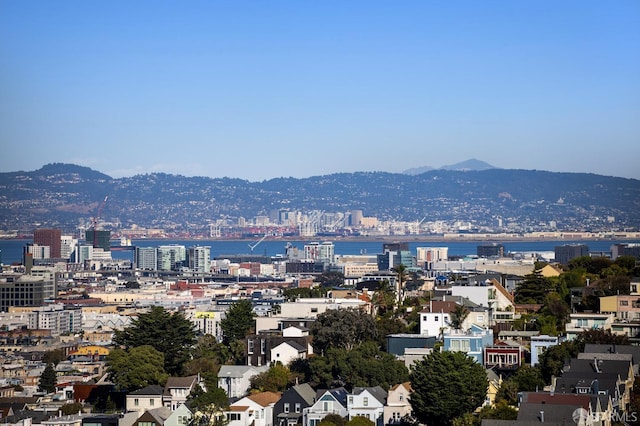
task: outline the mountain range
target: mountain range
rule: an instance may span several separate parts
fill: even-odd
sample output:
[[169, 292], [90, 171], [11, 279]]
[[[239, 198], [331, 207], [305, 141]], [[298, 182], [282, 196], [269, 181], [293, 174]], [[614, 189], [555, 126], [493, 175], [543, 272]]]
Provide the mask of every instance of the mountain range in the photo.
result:
[[[304, 178], [279, 178], [258, 182], [227, 178], [189, 177], [159, 173], [114, 178], [89, 168], [71, 164], [51, 163], [38, 170], [0, 173], [0, 230], [28, 233], [37, 227], [58, 227], [70, 233], [80, 225], [87, 225], [100, 209], [100, 219], [122, 228], [143, 227], [182, 231], [209, 229], [207, 224], [220, 220], [235, 224], [241, 216], [249, 220], [261, 215], [274, 217], [274, 213], [283, 210], [309, 212], [316, 210], [328, 212], [348, 212], [355, 209], [362, 210], [365, 216], [374, 216], [381, 220], [470, 222], [479, 229], [494, 228], [499, 220], [510, 229], [526, 231], [547, 230], [551, 222], [562, 230], [587, 231], [604, 230], [638, 230], [640, 226], [640, 180], [579, 173], [561, 173], [532, 170], [497, 169], [480, 162], [458, 166], [465, 171], [443, 168], [418, 174], [375, 172], [342, 173]], [[484, 170], [470, 170], [479, 164]]]
[[[450, 165], [446, 165], [439, 168], [439, 170], [467, 171], [478, 171], [483, 170], [494, 169], [497, 168], [483, 161], [475, 159], [471, 159]], [[404, 174], [415, 175], [421, 174], [436, 169], [430, 166], [422, 166], [424, 167], [412, 168], [403, 171]]]

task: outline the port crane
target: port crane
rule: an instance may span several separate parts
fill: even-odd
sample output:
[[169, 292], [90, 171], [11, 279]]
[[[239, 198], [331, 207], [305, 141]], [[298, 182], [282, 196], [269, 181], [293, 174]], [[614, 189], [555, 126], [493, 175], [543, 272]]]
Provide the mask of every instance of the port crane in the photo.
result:
[[97, 238], [97, 227], [99, 219], [102, 213], [103, 208], [104, 208], [108, 198], [108, 194], [99, 206], [96, 215], [92, 218], [93, 234], [93, 246], [94, 248], [98, 247]]
[[265, 240], [268, 235], [266, 232], [263, 237], [255, 243], [253, 244], [248, 244], [249, 249], [250, 247], [251, 253], [252, 254], [253, 254], [254, 250], [261, 242]]

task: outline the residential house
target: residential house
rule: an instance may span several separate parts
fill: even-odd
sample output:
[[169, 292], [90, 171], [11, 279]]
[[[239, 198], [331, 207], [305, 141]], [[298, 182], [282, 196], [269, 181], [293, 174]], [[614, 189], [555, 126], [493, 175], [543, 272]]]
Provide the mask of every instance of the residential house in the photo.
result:
[[404, 417], [412, 415], [412, 408], [409, 400], [412, 390], [410, 382], [405, 382], [393, 386], [388, 390], [387, 401], [383, 409], [383, 425], [399, 425]]
[[180, 404], [170, 415], [165, 421], [164, 426], [187, 426], [191, 421], [193, 414], [191, 410], [184, 404]]
[[83, 417], [82, 422], [82, 426], [118, 426], [119, 416], [118, 414], [97, 414]]
[[488, 384], [486, 396], [485, 401], [483, 405], [489, 405], [491, 406], [495, 404], [495, 399], [498, 392], [502, 384], [503, 380], [501, 375], [496, 374], [496, 372], [490, 369], [486, 369]]
[[489, 312], [487, 307], [482, 307], [467, 299], [457, 297], [452, 300], [433, 300], [420, 312], [420, 334], [440, 337], [451, 329], [451, 322], [452, 314], [457, 307], [464, 306], [467, 311], [467, 315], [460, 327], [466, 330], [474, 324], [484, 327], [489, 326]]
[[493, 344], [493, 329], [485, 329], [476, 325], [472, 325], [469, 330], [465, 331], [461, 330], [452, 330], [444, 335], [444, 339], [443, 350], [448, 351], [457, 351], [465, 353], [481, 364], [484, 363], [483, 355], [484, 351], [484, 347], [489, 346]]
[[126, 411], [134, 411], [139, 413], [139, 416], [147, 410], [154, 409], [163, 406], [163, 399], [164, 387], [157, 385], [151, 385], [146, 387], [129, 393], [126, 397]]
[[451, 288], [451, 295], [463, 297], [480, 306], [488, 308], [490, 313], [489, 326], [493, 325], [497, 322], [504, 322], [513, 321], [515, 317], [514, 299], [512, 294], [507, 291], [497, 280], [493, 279], [482, 282], [479, 282], [475, 285], [453, 285]]
[[193, 375], [195, 376], [181, 377], [169, 377], [165, 385], [162, 400], [163, 405], [171, 409], [172, 411], [182, 404], [186, 403], [187, 399], [190, 394], [197, 386], [202, 386], [204, 391], [204, 385], [201, 381], [199, 375]]
[[316, 393], [307, 382], [291, 387], [285, 391], [279, 401], [276, 402], [273, 409], [273, 422], [274, 426], [295, 426], [303, 423], [303, 409], [307, 408], [315, 402], [315, 397]]
[[613, 295], [611, 296], [600, 297], [600, 313], [605, 314], [614, 314], [614, 320], [611, 327], [614, 334], [624, 334], [633, 339], [640, 334], [640, 296], [636, 295]]
[[[306, 328], [293, 326], [289, 326], [283, 329], [262, 330], [256, 334], [247, 336], [246, 341], [246, 352], [247, 364], [259, 366], [268, 365], [273, 362], [279, 361], [286, 365], [286, 362], [279, 359], [278, 355], [291, 359], [300, 357], [304, 358], [313, 352], [311, 344], [312, 338]], [[286, 342], [289, 343], [289, 348], [282, 347], [280, 351], [273, 351], [274, 348]]]
[[253, 366], [231, 365], [224, 365], [220, 367], [218, 375], [218, 386], [226, 392], [229, 398], [237, 398], [245, 396], [249, 389], [251, 378], [259, 374], [268, 370], [269, 366]]
[[145, 411], [131, 426], [163, 426], [165, 422], [170, 416], [172, 412], [170, 408], [166, 407], [160, 407]]
[[485, 368], [492, 369], [498, 373], [502, 373], [506, 374], [515, 372], [525, 361], [525, 347], [518, 345], [510, 345], [503, 342], [496, 344], [484, 347], [483, 359]]
[[384, 426], [384, 410], [388, 395], [386, 391], [378, 385], [374, 387], [354, 387], [351, 393], [347, 397], [347, 405], [348, 419], [350, 420], [356, 417], [364, 417], [371, 421], [377, 426]]
[[273, 409], [276, 402], [280, 400], [282, 394], [274, 392], [261, 392], [244, 397], [232, 404], [229, 409], [225, 414], [228, 422], [227, 426], [273, 426]]
[[286, 366], [292, 361], [298, 359], [302, 359], [306, 358], [307, 352], [307, 348], [300, 345], [294, 341], [285, 341], [280, 344], [272, 349], [270, 355], [271, 362], [279, 362]]
[[531, 366], [535, 366], [539, 364], [539, 360], [541, 356], [548, 347], [554, 346], [560, 343], [560, 339], [556, 336], [542, 335], [532, 336], [530, 344], [531, 362]]
[[333, 414], [345, 418], [348, 416], [347, 405], [347, 391], [342, 387], [328, 390], [318, 390], [316, 394], [315, 402], [308, 407], [302, 409], [303, 415], [302, 426], [316, 426], [328, 415]]
[[605, 331], [611, 331], [614, 318], [614, 314], [588, 313], [572, 313], [570, 316], [570, 320], [565, 326], [567, 340], [573, 340], [577, 335], [586, 330], [595, 329], [599, 329]]
[[625, 412], [628, 407], [635, 378], [633, 366], [630, 360], [608, 360], [593, 358], [595, 359], [572, 359], [569, 364], [564, 366], [562, 375], [554, 380], [552, 384], [555, 394], [562, 393], [572, 393], [580, 395], [597, 396], [603, 395], [611, 398], [613, 409], [617, 412]]

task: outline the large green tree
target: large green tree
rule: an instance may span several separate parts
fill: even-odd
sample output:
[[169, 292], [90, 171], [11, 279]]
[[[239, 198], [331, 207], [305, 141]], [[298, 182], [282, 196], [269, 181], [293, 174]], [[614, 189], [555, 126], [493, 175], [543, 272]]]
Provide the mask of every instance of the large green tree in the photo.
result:
[[39, 388], [44, 391], [48, 393], [55, 392], [55, 388], [57, 383], [57, 376], [56, 372], [52, 363], [48, 363], [40, 377], [39, 384]]
[[126, 350], [122, 349], [115, 349], [108, 354], [106, 362], [109, 379], [120, 388], [129, 391], [137, 390], [150, 385], [164, 385], [168, 377], [164, 369], [164, 357], [162, 353], [158, 351], [150, 345], [143, 345], [130, 348]]
[[273, 392], [283, 392], [293, 383], [294, 375], [289, 368], [278, 362], [270, 366], [269, 370], [252, 377], [250, 381], [251, 385], [251, 389], [260, 392], [270, 391]]
[[164, 370], [171, 375], [178, 376], [182, 374], [184, 366], [191, 358], [191, 350], [196, 342], [194, 325], [179, 312], [172, 313], [161, 307], [152, 307], [149, 312], [140, 314], [137, 318], [133, 320], [131, 325], [125, 329], [116, 331], [113, 339], [114, 343], [126, 349], [147, 345], [151, 346], [164, 355]]
[[377, 328], [374, 320], [370, 315], [359, 309], [342, 309], [334, 310], [332, 309], [320, 314], [312, 325], [310, 330], [313, 337], [313, 348], [316, 353], [322, 354], [330, 348], [343, 348], [349, 350], [361, 343], [370, 340], [375, 341], [377, 338]]
[[[309, 380], [324, 388], [329, 388], [337, 386], [343, 386], [348, 389], [355, 387], [366, 387], [381, 386], [384, 390], [395, 384], [408, 381], [409, 373], [403, 362], [398, 361], [393, 355], [379, 350], [375, 342], [366, 342], [350, 350], [342, 348], [330, 348], [324, 356], [315, 356], [309, 360], [308, 369]], [[292, 369], [297, 369], [298, 365], [292, 364]]]
[[242, 299], [232, 304], [226, 314], [224, 319], [220, 322], [220, 326], [223, 332], [223, 342], [228, 345], [232, 342], [244, 339], [255, 327], [254, 313], [251, 301], [246, 299]]
[[410, 401], [415, 416], [420, 422], [432, 425], [446, 425], [451, 424], [453, 419], [474, 411], [485, 401], [488, 382], [484, 368], [472, 358], [461, 352], [435, 351], [414, 364], [411, 372], [410, 379], [413, 391]]

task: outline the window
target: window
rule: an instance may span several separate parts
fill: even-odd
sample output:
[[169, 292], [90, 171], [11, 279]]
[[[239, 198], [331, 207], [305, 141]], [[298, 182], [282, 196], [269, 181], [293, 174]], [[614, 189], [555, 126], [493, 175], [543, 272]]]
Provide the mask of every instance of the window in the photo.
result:
[[588, 327], [588, 319], [577, 319], [577, 327]]
[[150, 406], [154, 406], [154, 400], [155, 402], [154, 398], [150, 398], [149, 403]]
[[284, 413], [289, 413], [290, 411], [290, 405], [289, 403], [285, 403], [284, 406]]
[[316, 313], [318, 312], [318, 308], [311, 308], [311, 313]]
[[299, 403], [295, 403], [295, 411], [296, 413], [300, 413], [301, 411], [301, 404]]
[[628, 301], [626, 300], [621, 300], [620, 303], [621, 306], [628, 306]]
[[228, 413], [227, 415], [227, 419], [231, 421], [237, 421], [241, 420], [241, 414], [239, 413]]
[[402, 401], [400, 402], [404, 401], [404, 396], [405, 395], [401, 394], [399, 396], [399, 401]]
[[136, 398], [134, 400], [134, 406], [139, 406], [139, 400], [140, 399]]
[[483, 323], [484, 321], [484, 315], [477, 315], [477, 322], [479, 323]]
[[422, 320], [426, 322], [428, 320], [428, 316], [427, 315], [423, 315], [422, 318]]
[[438, 316], [434, 316], [435, 323], [436, 322], [440, 321], [439, 320], [439, 317]]
[[368, 406], [368, 397], [364, 397], [363, 400], [363, 404], [365, 407]]
[[348, 399], [348, 403], [349, 405], [353, 405], [353, 396], [349, 396]]
[[189, 420], [189, 416], [181, 415], [179, 415], [177, 419], [178, 426], [179, 425], [185, 425], [187, 424]]
[[254, 341], [252, 340], [248, 340], [247, 342], [247, 346], [248, 354], [253, 354], [254, 352]]

